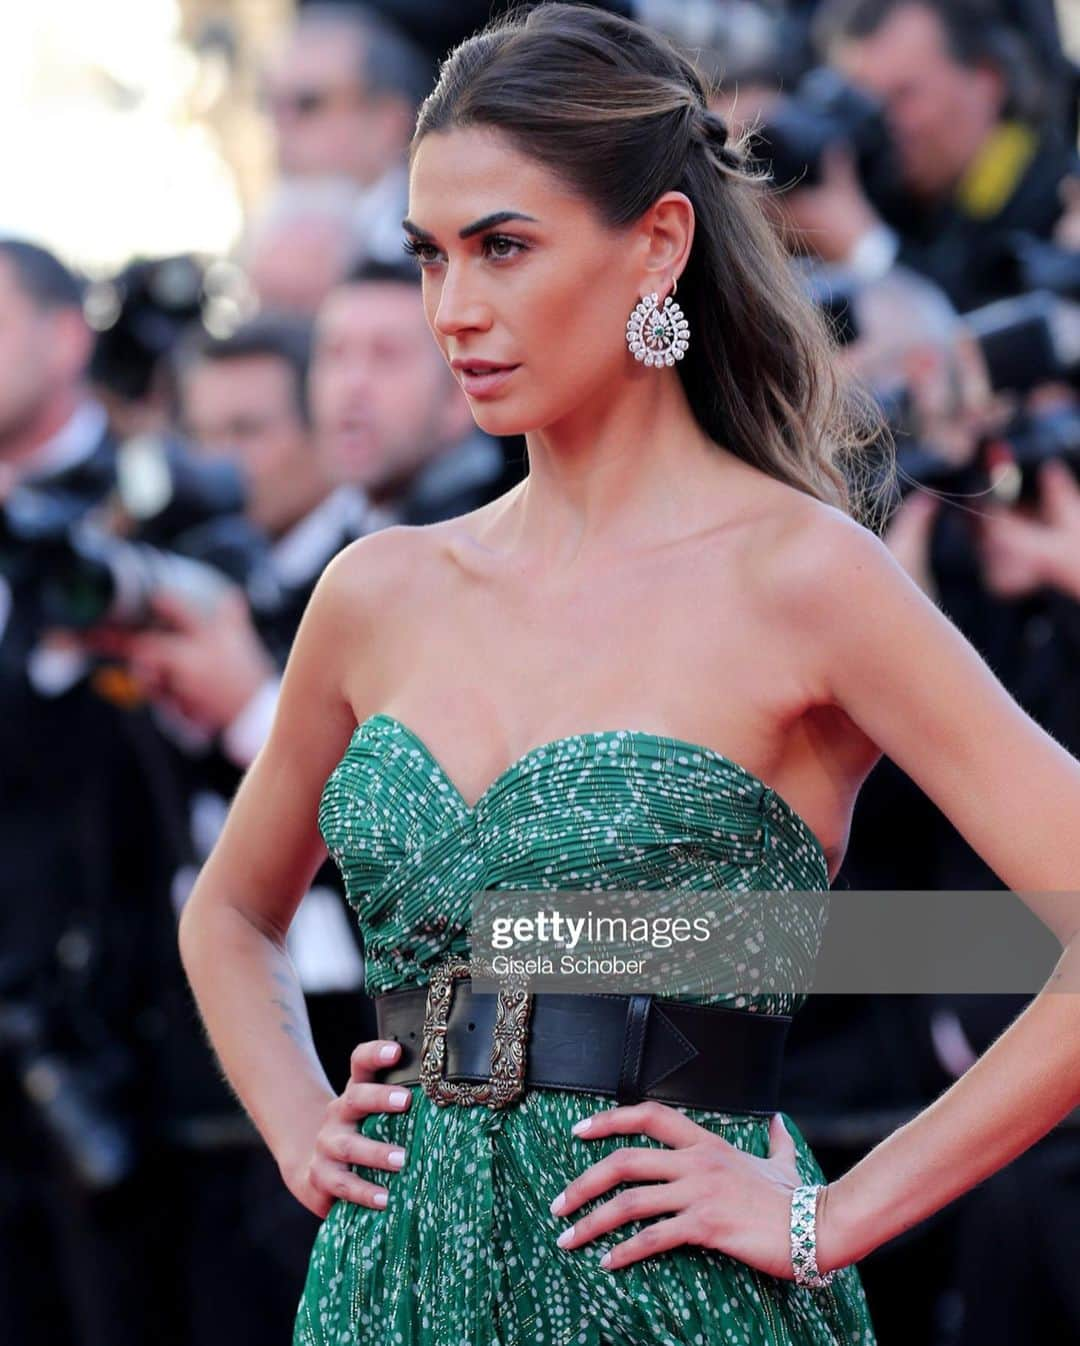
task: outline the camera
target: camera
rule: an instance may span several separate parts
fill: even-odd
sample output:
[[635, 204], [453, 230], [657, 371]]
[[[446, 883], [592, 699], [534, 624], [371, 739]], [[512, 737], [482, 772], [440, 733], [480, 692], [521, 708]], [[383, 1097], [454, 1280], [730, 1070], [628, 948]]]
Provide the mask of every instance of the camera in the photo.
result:
[[904, 473], [903, 488], [910, 490], [919, 485], [978, 504], [988, 500], [1010, 507], [1036, 504], [1039, 497], [1038, 474], [1042, 464], [1051, 459], [1061, 460], [1080, 480], [1080, 410], [1070, 407], [1035, 413], [1025, 411], [1017, 414], [1004, 434], [983, 436], [970, 463], [957, 467], [916, 444], [903, 448], [897, 457]]
[[834, 144], [848, 145], [854, 156], [856, 169], [866, 194], [882, 214], [889, 215], [897, 196], [900, 178], [894, 149], [879, 102], [827, 67], [821, 66], [804, 73], [792, 94], [779, 97], [771, 106], [767, 119], [753, 134], [753, 159], [769, 168], [772, 181], [780, 188], [820, 185], [822, 178], [822, 165], [825, 151]]
[[36, 628], [55, 626], [83, 629], [103, 623], [137, 628], [152, 623], [152, 596], [160, 589], [172, 590], [198, 607], [212, 607], [231, 582], [242, 583], [265, 558], [269, 543], [242, 513], [246, 490], [240, 470], [229, 461], [201, 461], [180, 440], [165, 436], [139, 436], [118, 448], [116, 487], [112, 495], [91, 514], [79, 498], [54, 489], [24, 484], [16, 487], [0, 505], [0, 570]]

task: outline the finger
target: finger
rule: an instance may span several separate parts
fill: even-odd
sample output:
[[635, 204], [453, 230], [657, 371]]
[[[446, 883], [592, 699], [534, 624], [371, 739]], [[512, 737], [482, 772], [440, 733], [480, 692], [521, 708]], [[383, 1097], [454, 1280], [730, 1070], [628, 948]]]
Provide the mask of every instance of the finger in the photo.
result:
[[326, 1158], [335, 1163], [346, 1165], [361, 1165], [371, 1168], [399, 1171], [404, 1165], [406, 1155], [401, 1146], [377, 1141], [345, 1125], [336, 1129], [320, 1133], [319, 1143]]
[[348, 1118], [363, 1116], [376, 1112], [404, 1112], [411, 1104], [411, 1094], [408, 1085], [388, 1085], [365, 1082], [350, 1082], [340, 1097], [342, 1115]]
[[218, 601], [215, 612], [226, 615], [231, 619], [247, 619], [250, 613], [250, 609], [245, 593], [236, 585], [223, 592]]
[[143, 631], [132, 635], [129, 645], [129, 658], [145, 666], [154, 666], [160, 668], [170, 667], [176, 662], [184, 647], [184, 638], [175, 635]]
[[343, 1167], [323, 1160], [316, 1160], [311, 1167], [311, 1181], [313, 1186], [334, 1200], [345, 1200], [379, 1210], [387, 1204], [389, 1193], [387, 1188], [362, 1178]]
[[652, 1224], [630, 1238], [615, 1244], [600, 1260], [599, 1265], [606, 1270], [613, 1271], [692, 1241], [692, 1223], [685, 1211], [678, 1215]]
[[1001, 507], [994, 507], [989, 513], [984, 515], [980, 521], [980, 532], [988, 541], [1006, 544], [1022, 545], [1040, 526], [1032, 524], [1022, 519], [1013, 512]]
[[1043, 463], [1040, 472], [1040, 488], [1041, 498], [1047, 518], [1055, 522], [1064, 522], [1068, 514], [1080, 500], [1080, 489], [1071, 471], [1059, 460], [1050, 459]]
[[183, 631], [193, 631], [201, 625], [201, 611], [189, 601], [174, 591], [163, 589], [159, 589], [151, 595], [150, 606], [153, 613], [167, 621], [177, 629]]
[[769, 1158], [782, 1162], [792, 1170], [796, 1168], [797, 1153], [794, 1140], [780, 1112], [776, 1112], [771, 1116], [769, 1131]]
[[125, 658], [130, 658], [133, 644], [137, 638], [134, 632], [92, 628], [77, 634], [78, 644], [88, 651]]
[[359, 1043], [353, 1050], [350, 1056], [350, 1072], [352, 1081], [367, 1082], [373, 1080], [378, 1073], [391, 1067], [400, 1057], [401, 1044], [391, 1039], [374, 1039]]
[[940, 497], [926, 491], [918, 491], [907, 497], [905, 502], [909, 515], [921, 521], [927, 521], [933, 519], [941, 507], [942, 501]]
[[557, 1215], [569, 1215], [585, 1203], [622, 1182], [654, 1181], [679, 1177], [685, 1171], [685, 1158], [672, 1149], [658, 1150], [652, 1147], [622, 1147], [606, 1156], [572, 1180], [550, 1205], [551, 1213]]
[[839, 141], [826, 147], [823, 156], [825, 162], [826, 176], [838, 180], [852, 180], [856, 178], [855, 159], [852, 150], [845, 142]]
[[672, 1147], [678, 1147], [696, 1144], [704, 1137], [712, 1134], [678, 1110], [655, 1100], [647, 1100], [640, 1103], [606, 1109], [581, 1120], [571, 1128], [573, 1134], [583, 1139], [595, 1139], [605, 1135], [640, 1133], [649, 1135]]
[[558, 1246], [565, 1248], [580, 1248], [596, 1238], [634, 1220], [647, 1219], [658, 1214], [685, 1209], [700, 1192], [700, 1184], [684, 1179], [679, 1181], [637, 1186], [612, 1198], [561, 1233], [557, 1240]]
[[683, 1210], [700, 1195], [700, 1182], [683, 1177], [675, 1182], [648, 1183], [623, 1191], [585, 1215], [555, 1238], [561, 1248], [579, 1248], [635, 1219], [645, 1219], [673, 1210]]

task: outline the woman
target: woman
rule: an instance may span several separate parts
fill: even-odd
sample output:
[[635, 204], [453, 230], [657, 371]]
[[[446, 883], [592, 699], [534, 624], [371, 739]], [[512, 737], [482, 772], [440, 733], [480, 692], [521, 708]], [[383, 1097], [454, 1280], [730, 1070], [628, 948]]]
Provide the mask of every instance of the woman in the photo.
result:
[[[420, 261], [429, 325], [486, 432], [527, 432], [529, 476], [489, 506], [440, 526], [384, 529], [348, 547], [324, 571], [292, 651], [272, 734], [247, 776], [182, 917], [182, 955], [220, 1061], [300, 1201], [323, 1217], [296, 1323], [295, 1342], [566, 1344], [873, 1342], [855, 1261], [948, 1202], [1034, 1142], [1080, 1098], [1080, 1022], [1069, 997], [1042, 995], [947, 1094], [829, 1187], [797, 1126], [775, 1111], [766, 1078], [792, 999], [764, 997], [747, 1009], [681, 1006], [688, 1034], [708, 1015], [717, 1061], [731, 1062], [669, 1089], [645, 1082], [650, 998], [630, 995], [614, 1041], [592, 997], [575, 997], [592, 1017], [560, 1038], [538, 994], [524, 1052], [492, 1055], [490, 1104], [470, 1106], [444, 1055], [443, 1012], [486, 1051], [496, 1030], [457, 1013], [469, 986], [448, 969], [469, 950], [469, 896], [480, 888], [826, 889], [841, 861], [854, 797], [884, 750], [944, 809], [1010, 887], [1043, 892], [1072, 886], [1080, 869], [1080, 766], [1016, 706], [981, 660], [853, 514], [839, 458], [860, 440], [852, 402], [833, 386], [827, 333], [791, 283], [750, 179], [690, 66], [639, 26], [596, 11], [552, 4], [467, 42], [450, 56], [420, 115], [412, 149], [408, 245]], [[355, 1048], [350, 1087], [336, 1099], [315, 1057], [284, 939], [296, 905], [328, 848], [341, 867], [365, 935], [369, 986], [380, 1009], [380, 1039]], [[658, 999], [652, 1022], [669, 1024], [681, 1007]], [[663, 304], [677, 287], [685, 322]], [[1017, 773], [1026, 781], [1017, 828]]]

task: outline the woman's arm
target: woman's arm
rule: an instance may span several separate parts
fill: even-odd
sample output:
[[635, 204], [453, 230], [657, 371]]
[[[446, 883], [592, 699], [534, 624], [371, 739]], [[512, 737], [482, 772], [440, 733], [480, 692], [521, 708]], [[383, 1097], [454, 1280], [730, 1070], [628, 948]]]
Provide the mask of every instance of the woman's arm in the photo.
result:
[[818, 1263], [822, 1271], [855, 1260], [941, 1208], [1022, 1153], [1080, 1103], [1080, 840], [1080, 764], [1017, 705], [960, 631], [928, 600], [875, 535], [838, 515], [802, 536], [799, 557], [789, 556], [783, 570], [798, 591], [789, 613], [822, 652], [826, 694], [932, 798], [994, 872], [1027, 903], [1060, 940], [1065, 949], [1044, 989], [980, 1059], [928, 1108], [888, 1137], [825, 1191], [819, 1212]]
[[317, 827], [317, 809], [326, 780], [344, 752], [357, 720], [344, 691], [348, 669], [351, 689], [374, 686], [372, 643], [367, 639], [372, 603], [370, 591], [384, 573], [397, 539], [376, 533], [347, 546], [324, 570], [309, 601], [288, 660], [270, 734], [237, 790], [223, 829], [180, 916], [179, 937], [181, 957], [209, 1037], [227, 1079], [284, 1171], [302, 1161], [335, 1094], [316, 1055], [302, 992], [284, 941], [295, 911], [327, 853]]

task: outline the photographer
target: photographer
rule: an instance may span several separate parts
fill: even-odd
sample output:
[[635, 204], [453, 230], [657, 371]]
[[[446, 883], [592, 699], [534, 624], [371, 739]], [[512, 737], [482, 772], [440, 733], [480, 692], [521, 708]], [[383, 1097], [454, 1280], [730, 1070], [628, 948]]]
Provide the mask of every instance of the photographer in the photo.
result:
[[1023, 40], [982, 0], [824, 0], [814, 19], [813, 32], [819, 52], [854, 87], [880, 101], [896, 158], [900, 192], [867, 192], [849, 148], [836, 142], [823, 154], [819, 182], [793, 188], [782, 196], [782, 212], [801, 245], [825, 259], [867, 274], [880, 274], [896, 259], [937, 281], [962, 313], [1026, 287], [1016, 277], [1013, 235], [1017, 232], [1048, 241], [1066, 207], [1064, 181], [1080, 172], [1080, 163], [1060, 123], [1050, 119]]
[[0, 1111], [0, 1318], [10, 1339], [24, 1343], [141, 1341], [154, 1292], [143, 1276], [158, 1211], [144, 1189], [154, 1100], [140, 1084], [151, 1072], [161, 1023], [153, 986], [150, 951], [161, 911], [168, 909], [170, 875], [182, 856], [176, 837], [161, 821], [172, 810], [173, 755], [144, 708], [132, 704], [124, 686], [95, 669], [72, 641], [44, 633], [40, 565], [10, 528], [17, 506], [25, 523], [57, 513], [74, 526], [99, 509], [116, 485], [116, 448], [102, 407], [88, 393], [85, 379], [92, 346], [79, 283], [50, 252], [24, 241], [0, 239], [0, 466], [5, 566], [0, 582], [0, 849], [0, 1088], [6, 1103]]

